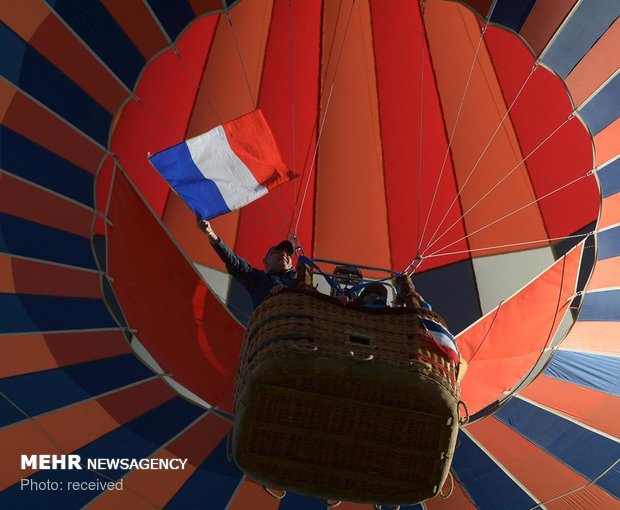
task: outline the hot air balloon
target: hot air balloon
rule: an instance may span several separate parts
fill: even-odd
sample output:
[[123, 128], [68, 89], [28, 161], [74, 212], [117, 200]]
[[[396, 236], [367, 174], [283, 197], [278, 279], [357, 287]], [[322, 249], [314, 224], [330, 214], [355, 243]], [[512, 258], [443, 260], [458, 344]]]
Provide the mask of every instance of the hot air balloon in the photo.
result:
[[[100, 2], [22, 0], [2, 2], [0, 229], [2, 271], [0, 364], [0, 505], [4, 508], [324, 508], [324, 501], [296, 493], [276, 501], [227, 459], [226, 439], [232, 424], [232, 394], [240, 347], [251, 308], [247, 294], [228, 275], [197, 227], [192, 212], [149, 165], [146, 157], [259, 108], [266, 117], [288, 168], [301, 176], [245, 207], [213, 221], [214, 228], [236, 252], [258, 267], [266, 249], [293, 233], [307, 256], [411, 273], [419, 291], [449, 323], [469, 368], [461, 390], [472, 419], [460, 432], [452, 468], [454, 485], [450, 499], [433, 498], [410, 508], [620, 508], [619, 351], [620, 162], [618, 158], [620, 87], [618, 51], [620, 6], [615, 0], [500, 1], [256, 0], [226, 1], [204, 0]], [[188, 459], [183, 469], [91, 468], [87, 459]], [[31, 455], [80, 455], [83, 470], [34, 468]], [[69, 482], [86, 483], [85, 489], [68, 490]], [[343, 501], [341, 508], [372, 508]], [[122, 490], [100, 486], [122, 481]]]

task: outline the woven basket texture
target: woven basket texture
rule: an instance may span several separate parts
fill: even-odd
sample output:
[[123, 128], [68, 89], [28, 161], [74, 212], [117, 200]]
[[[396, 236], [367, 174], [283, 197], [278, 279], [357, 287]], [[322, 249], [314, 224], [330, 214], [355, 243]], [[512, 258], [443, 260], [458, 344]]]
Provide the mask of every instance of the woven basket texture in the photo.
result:
[[419, 309], [370, 309], [343, 305], [311, 291], [291, 289], [270, 296], [258, 307], [248, 326], [238, 371], [235, 392], [235, 425], [233, 435], [233, 456], [247, 476], [270, 487], [295, 491], [324, 498], [384, 504], [408, 504], [432, 497], [441, 489], [449, 470], [458, 430], [458, 404], [457, 364], [433, 346], [432, 339], [422, 326]]

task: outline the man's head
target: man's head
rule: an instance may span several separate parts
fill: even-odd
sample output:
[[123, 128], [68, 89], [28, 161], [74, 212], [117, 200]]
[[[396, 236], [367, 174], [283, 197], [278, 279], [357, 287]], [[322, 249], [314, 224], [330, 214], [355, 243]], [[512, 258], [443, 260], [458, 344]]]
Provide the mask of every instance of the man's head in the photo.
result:
[[270, 248], [267, 252], [263, 260], [264, 266], [266, 272], [271, 272], [286, 271], [292, 268], [292, 256], [294, 252], [293, 244], [289, 240], [285, 240]]
[[387, 290], [385, 286], [377, 282], [373, 282], [366, 286], [360, 295], [353, 301], [355, 304], [366, 305], [379, 302], [385, 303], [387, 299]]

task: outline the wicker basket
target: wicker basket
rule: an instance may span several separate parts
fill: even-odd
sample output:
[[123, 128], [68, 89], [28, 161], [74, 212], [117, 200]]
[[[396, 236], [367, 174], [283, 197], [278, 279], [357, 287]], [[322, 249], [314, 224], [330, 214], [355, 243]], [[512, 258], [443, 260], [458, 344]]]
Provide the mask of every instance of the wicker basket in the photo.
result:
[[248, 476], [270, 487], [295, 491], [324, 498], [383, 504], [410, 504], [432, 497], [439, 491], [448, 474], [458, 430], [458, 406], [457, 363], [441, 353], [421, 324], [419, 313], [432, 313], [412, 308], [374, 309], [340, 305], [330, 298], [308, 290], [288, 289], [268, 297], [256, 310], [248, 326], [237, 377], [235, 393], [235, 423], [233, 435], [233, 455], [238, 465]]

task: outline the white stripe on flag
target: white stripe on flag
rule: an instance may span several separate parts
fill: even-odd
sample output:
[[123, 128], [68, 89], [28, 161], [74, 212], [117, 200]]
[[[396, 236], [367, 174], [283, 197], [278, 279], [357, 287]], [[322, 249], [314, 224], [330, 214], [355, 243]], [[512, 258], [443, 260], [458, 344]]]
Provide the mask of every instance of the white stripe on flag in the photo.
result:
[[446, 335], [445, 334], [434, 331], [430, 331], [431, 335], [434, 337], [437, 342], [444, 346], [449, 348], [454, 351], [458, 353], [458, 351], [454, 342]]
[[214, 182], [230, 210], [235, 210], [259, 198], [268, 193], [266, 188], [260, 185], [252, 173], [233, 151], [230, 146], [223, 127], [221, 125], [203, 134], [186, 141], [188, 149], [195, 164], [204, 177]]
[[435, 339], [439, 343], [444, 346], [449, 348], [458, 354], [459, 351], [453, 336], [444, 327], [444, 326], [432, 319], [427, 317], [422, 317], [422, 321], [424, 325], [427, 330]]

